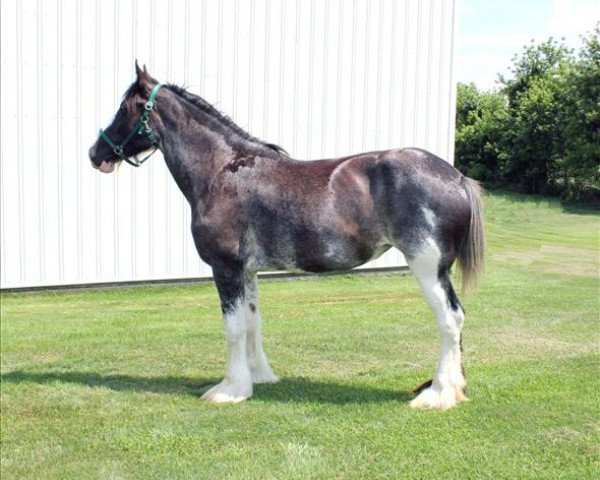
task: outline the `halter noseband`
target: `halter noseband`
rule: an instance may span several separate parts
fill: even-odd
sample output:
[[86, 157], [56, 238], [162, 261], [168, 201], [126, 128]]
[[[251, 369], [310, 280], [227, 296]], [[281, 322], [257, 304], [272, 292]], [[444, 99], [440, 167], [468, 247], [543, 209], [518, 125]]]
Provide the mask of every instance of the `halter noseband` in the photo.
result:
[[[158, 83], [152, 90], [148, 101], [142, 114], [140, 119], [133, 128], [131, 132], [127, 136], [119, 145], [115, 144], [101, 128], [99, 131], [99, 135], [113, 150], [116, 155], [121, 159], [133, 166], [138, 167], [148, 159], [151, 155], [155, 153], [158, 148], [159, 143], [155, 132], [148, 125], [148, 118], [153, 107], [155, 99], [160, 89], [163, 85]], [[124, 148], [136, 134], [142, 134], [146, 135], [154, 147], [153, 151], [140, 161], [136, 160], [132, 161], [124, 154]]]

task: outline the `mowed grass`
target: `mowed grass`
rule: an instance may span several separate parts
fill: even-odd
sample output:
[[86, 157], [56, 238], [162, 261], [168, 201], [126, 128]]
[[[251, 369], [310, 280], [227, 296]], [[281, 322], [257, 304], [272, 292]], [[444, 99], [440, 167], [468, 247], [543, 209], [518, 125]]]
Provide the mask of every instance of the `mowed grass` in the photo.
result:
[[485, 200], [489, 251], [484, 284], [478, 292], [461, 298], [468, 314], [464, 332], [465, 364], [471, 401], [447, 412], [411, 410], [411, 389], [432, 376], [437, 361], [438, 335], [434, 321], [411, 275], [394, 274], [330, 276], [260, 282], [266, 351], [281, 383], [256, 387], [254, 399], [238, 405], [211, 405], [200, 401], [198, 397], [224, 374], [225, 342], [214, 285], [109, 289], [89, 291], [2, 295], [1, 475], [3, 479], [175, 478], [254, 479], [588, 479], [599, 478], [599, 288], [598, 215], [590, 212], [567, 213], [554, 201], [508, 194], [489, 194]]

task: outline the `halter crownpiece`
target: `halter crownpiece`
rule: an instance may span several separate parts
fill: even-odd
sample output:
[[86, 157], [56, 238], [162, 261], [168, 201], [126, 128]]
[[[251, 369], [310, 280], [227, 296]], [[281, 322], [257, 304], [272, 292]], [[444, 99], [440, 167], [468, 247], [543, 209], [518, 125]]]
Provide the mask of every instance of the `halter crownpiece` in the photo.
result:
[[[158, 92], [163, 85], [159, 83], [153, 87], [140, 119], [133, 128], [132, 130], [119, 145], [115, 144], [101, 128], [99, 131], [99, 135], [113, 150], [116, 155], [121, 159], [133, 166], [138, 167], [148, 159], [158, 148], [159, 143], [155, 132], [148, 126], [148, 118], [152, 110]], [[124, 154], [124, 148], [136, 134], [145, 134], [155, 148], [151, 153], [141, 160], [132, 161]]]

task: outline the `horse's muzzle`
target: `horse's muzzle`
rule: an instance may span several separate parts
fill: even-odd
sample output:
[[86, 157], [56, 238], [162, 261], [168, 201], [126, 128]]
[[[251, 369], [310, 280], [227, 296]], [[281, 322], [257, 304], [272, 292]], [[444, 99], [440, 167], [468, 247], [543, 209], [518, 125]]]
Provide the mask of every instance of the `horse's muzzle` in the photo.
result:
[[97, 169], [103, 173], [110, 173], [114, 171], [117, 163], [113, 162], [102, 161], [102, 163], [98, 166], [96, 166], [92, 161], [92, 165]]
[[96, 169], [104, 173], [110, 173], [114, 171], [116, 166], [118, 162], [102, 160], [98, 160], [97, 149], [97, 145], [95, 145], [90, 148], [89, 152], [89, 156], [92, 166]]

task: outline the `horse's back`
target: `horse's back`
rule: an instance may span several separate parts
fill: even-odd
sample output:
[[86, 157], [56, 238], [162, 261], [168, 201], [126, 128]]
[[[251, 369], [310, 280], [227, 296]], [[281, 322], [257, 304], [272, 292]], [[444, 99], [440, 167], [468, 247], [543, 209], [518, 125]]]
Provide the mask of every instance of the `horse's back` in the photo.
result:
[[464, 177], [457, 169], [439, 157], [425, 150], [410, 148], [405, 148], [360, 154], [345, 158], [332, 169], [328, 183], [330, 188], [338, 194], [347, 193], [355, 198], [360, 198], [367, 193], [375, 204], [391, 213], [425, 205], [440, 211], [459, 208], [465, 205], [466, 195], [462, 184]]

